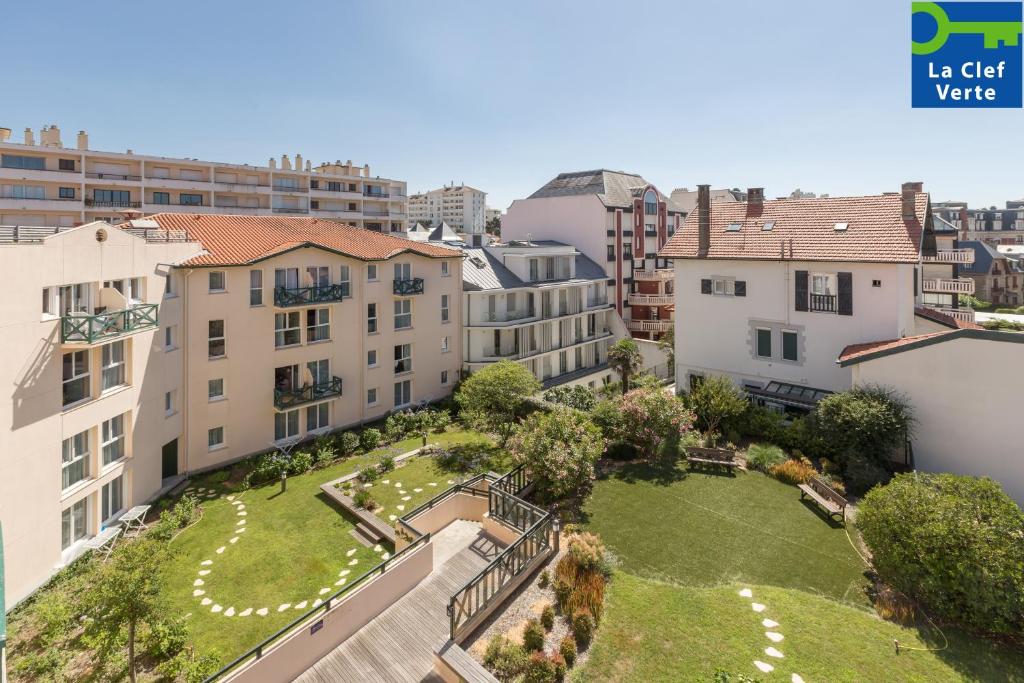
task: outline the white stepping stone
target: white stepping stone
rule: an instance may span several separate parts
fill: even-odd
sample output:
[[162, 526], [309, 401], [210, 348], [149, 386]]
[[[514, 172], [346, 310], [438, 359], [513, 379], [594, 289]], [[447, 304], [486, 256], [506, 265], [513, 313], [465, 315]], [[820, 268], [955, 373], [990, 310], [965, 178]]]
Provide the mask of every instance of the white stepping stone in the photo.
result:
[[201, 493], [205, 492], [206, 491], [205, 487], [198, 487], [196, 490]]
[[804, 680], [799, 674], [793, 673], [791, 677], [791, 683], [804, 683]]
[[256, 614], [260, 616], [267, 616], [269, 609], [264, 607], [257, 610], [256, 609]]
[[212, 572], [210, 571], [212, 570], [199, 570], [198, 574], [200, 575], [198, 576], [205, 576]]
[[208, 566], [213, 564], [213, 561], [211, 560], [205, 560], [200, 563], [203, 566]]
[[224, 546], [222, 546], [216, 550], [217, 555], [218, 554], [222, 554], [225, 551], [226, 547]]
[[390, 553], [386, 552], [381, 556], [382, 560], [386, 560], [390, 558]]
[[421, 488], [414, 488], [413, 491], [417, 493], [419, 493], [423, 491], [423, 489]]
[[243, 533], [247, 530], [245, 529], [247, 528], [244, 527], [236, 529], [236, 533]]
[[217, 493], [209, 493], [204, 496], [207, 499], [213, 499], [217, 497]]
[[404, 490], [400, 490], [398, 491], [399, 495], [405, 495], [408, 493]]
[[212, 602], [212, 600], [204, 597], [201, 601], [201, 605], [204, 606], [210, 605]]
[[211, 608], [211, 613], [220, 613], [223, 609], [222, 605], [216, 604]]
[[348, 579], [344, 578], [340, 578], [334, 585], [336, 586], [340, 586], [346, 583]]
[[354, 566], [358, 564], [358, 559], [353, 558], [348, 564], [350, 565], [348, 566]]
[[766, 606], [762, 604], [758, 603], [754, 602], [756, 603], [751, 603], [751, 608], [752, 606], [753, 611], [760, 613], [766, 609]]
[[205, 591], [201, 589], [196, 589], [192, 592], [193, 597], [197, 597], [201, 596], [205, 594]]
[[294, 609], [305, 609], [308, 605], [308, 601], [304, 600], [303, 601], [293, 606]]
[[238, 516], [246, 516], [248, 512], [244, 511], [240, 511], [239, 513], [238, 511]]
[[762, 625], [766, 628], [771, 629], [779, 626], [778, 622], [766, 618], [762, 621]]
[[379, 544], [378, 544], [373, 547], [373, 551], [378, 553], [382, 551], [383, 549], [381, 545]]
[[752, 597], [752, 592], [749, 588], [745, 588], [739, 591], [739, 595], [742, 597], [748, 598]]
[[232, 544], [236, 543], [239, 539], [239, 537], [235, 536], [229, 540], [229, 543]]
[[286, 610], [291, 607], [291, 603], [284, 603], [279, 606], [277, 610], [278, 612], [282, 612]]
[[317, 594], [322, 595], [330, 592], [331, 589], [327, 587], [323, 588], [321, 588]]
[[312, 603], [312, 607], [315, 608], [323, 604], [323, 600], [318, 598]]
[[244, 510], [246, 506], [243, 504], [238, 504], [236, 508], [236, 510], [240, 510], [238, 511]]
[[754, 664], [758, 669], [764, 673], [768, 673], [774, 670], [774, 666], [768, 663], [756, 660], [755, 659]]
[[397, 488], [401, 490], [402, 486], [401, 482], [397, 482], [393, 485]]
[[246, 524], [247, 520], [243, 519], [240, 519], [236, 524], [236, 526], [243, 526]]
[[769, 631], [766, 631], [765, 636], [773, 642], [777, 643], [783, 641], [784, 637], [781, 633]]
[[784, 656], [782, 652], [773, 647], [769, 647], [765, 649], [765, 652], [768, 656], [776, 658], [783, 658]]
[[340, 571], [339, 576], [347, 576], [352, 571], [348, 569], [344, 569]]
[[385, 485], [388, 485], [390, 482], [390, 480], [388, 479], [383, 479], [381, 483]]
[[250, 607], [238, 613], [238, 616], [242, 617], [246, 617], [252, 614], [253, 610], [251, 607]]
[[230, 607], [224, 612], [224, 616], [230, 617], [235, 615], [235, 611], [233, 607]]
[[435, 487], [437, 486], [436, 482], [430, 482], [429, 481], [428, 486]]
[[356, 548], [352, 548], [346, 552], [346, 557], [350, 557], [356, 553], [357, 549]]
[[389, 515], [389, 521], [395, 521], [397, 520], [397, 516], [393, 515]]
[[193, 584], [195, 586], [200, 586], [204, 585], [204, 581], [201, 579], [196, 579]]
[[446, 481], [448, 482], [446, 483], [450, 484], [454, 484], [454, 480], [450, 479]]
[[234, 501], [235, 496], [233, 495], [228, 495], [227, 498], [228, 501]]
[[185, 489], [186, 492], [190, 492], [195, 490], [195, 487], [191, 485]]
[[403, 501], [407, 501], [411, 500], [411, 496], [407, 495], [405, 496], [403, 496], [402, 499]]
[[396, 508], [400, 511], [404, 511], [405, 507], [406, 506], [399, 504], [401, 505], [396, 505]]

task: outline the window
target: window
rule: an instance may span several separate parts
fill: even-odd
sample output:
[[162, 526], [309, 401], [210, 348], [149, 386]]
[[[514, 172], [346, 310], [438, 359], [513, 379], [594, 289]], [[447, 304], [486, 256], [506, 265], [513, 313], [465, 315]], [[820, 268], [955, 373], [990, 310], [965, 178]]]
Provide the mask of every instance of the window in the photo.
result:
[[316, 361], [307, 362], [307, 368], [310, 374], [314, 386], [329, 385], [331, 381], [330, 364], [329, 359], [323, 359]]
[[225, 327], [223, 320], [212, 320], [208, 322], [208, 354], [210, 358], [220, 358], [226, 355]]
[[19, 185], [9, 185], [5, 187], [2, 197], [6, 198], [23, 199], [45, 199], [45, 189], [41, 186]]
[[782, 330], [782, 356], [784, 360], [796, 362], [798, 359], [798, 333], [793, 331]]
[[63, 354], [62, 361], [63, 393], [63, 406], [68, 406], [90, 397], [90, 384], [89, 359], [87, 351], [75, 351]]
[[58, 187], [58, 197], [61, 199], [75, 199], [75, 188], [71, 187]]
[[42, 313], [45, 315], [53, 315], [53, 297], [51, 288], [47, 287], [42, 288]]
[[130, 191], [124, 190], [115, 190], [93, 189], [93, 202], [98, 205], [119, 206], [126, 205], [131, 202], [131, 198]]
[[76, 542], [87, 536], [87, 510], [88, 498], [84, 498], [68, 508], [62, 511], [62, 550], [66, 550]]
[[529, 281], [535, 281], [539, 280], [539, 261], [535, 258], [531, 258], [529, 261]]
[[179, 205], [185, 205], [200, 206], [203, 204], [202, 199], [203, 199], [201, 194], [181, 193], [179, 196]]
[[83, 284], [74, 284], [76, 285], [61, 286], [58, 291], [58, 307], [59, 315], [66, 316], [73, 313], [89, 313], [89, 287]]
[[367, 366], [372, 368], [377, 366], [377, 350], [369, 350], [367, 353]]
[[408, 380], [394, 383], [394, 405], [397, 407], [408, 405], [412, 401], [411, 396], [411, 382]]
[[176, 393], [174, 390], [165, 392], [165, 416], [172, 416], [176, 411], [175, 407], [176, 399]]
[[645, 192], [644, 201], [644, 212], [648, 215], [656, 215], [658, 211], [658, 196], [652, 191]]
[[449, 350], [449, 336], [443, 336], [441, 342], [441, 352], [446, 354]]
[[835, 295], [837, 290], [836, 281], [836, 276], [833, 274], [811, 274], [811, 293], [818, 295]]
[[208, 451], [216, 450], [224, 446], [224, 426], [217, 426], [208, 430]]
[[275, 440], [278, 441], [298, 436], [299, 430], [299, 410], [297, 409], [283, 413], [276, 413], [274, 417], [275, 436]]
[[164, 295], [168, 297], [174, 296], [176, 292], [176, 286], [175, 279], [173, 273], [169, 272], [165, 277], [165, 284]]
[[377, 331], [377, 306], [373, 303], [367, 304], [367, 334], [375, 334]]
[[367, 405], [372, 406], [377, 404], [377, 388], [367, 389]]
[[394, 280], [411, 280], [411, 264], [407, 263], [394, 263]]
[[310, 208], [314, 210], [319, 210], [320, 206], [319, 200], [310, 200]]
[[441, 372], [441, 384], [443, 385], [447, 385], [449, 381], [449, 374], [447, 370]]
[[101, 444], [102, 464], [105, 466], [119, 460], [125, 456], [124, 414], [108, 419], [102, 423], [101, 432], [102, 439]]
[[250, 306], [259, 306], [263, 305], [263, 285], [262, 270], [256, 269], [250, 271]]
[[446, 277], [450, 276], [450, 263], [446, 260], [441, 261], [441, 276]]
[[275, 347], [283, 347], [301, 344], [300, 323], [300, 313], [296, 311], [291, 312], [275, 314]]
[[165, 329], [165, 344], [164, 342], [165, 351], [169, 351], [174, 349], [175, 347], [174, 343], [176, 334], [176, 326], [170, 326]]
[[367, 280], [370, 282], [374, 282], [378, 280], [377, 264], [367, 264]]
[[58, 169], [61, 171], [75, 171], [75, 159], [58, 159]]
[[717, 278], [713, 280], [713, 294], [721, 296], [733, 296], [735, 293], [735, 280]]
[[346, 265], [340, 266], [340, 275], [339, 284], [341, 288], [342, 295], [346, 297], [350, 296], [350, 268]]
[[33, 170], [45, 170], [45, 159], [41, 157], [35, 157], [16, 155], [3, 154], [0, 158], [0, 166], [7, 168]]
[[62, 441], [62, 489], [67, 489], [77, 483], [84, 480], [88, 477], [89, 444], [89, 431], [84, 431]]
[[761, 328], [757, 328], [756, 333], [756, 352], [758, 357], [765, 358], [771, 358], [772, 354], [772, 334], [770, 329]]
[[306, 310], [307, 338], [307, 343], [311, 343], [330, 339], [329, 308], [320, 308]]
[[403, 329], [411, 327], [411, 299], [401, 299], [394, 301], [394, 330]]
[[103, 523], [110, 521], [113, 517], [121, 512], [124, 508], [123, 479], [125, 479], [122, 474], [102, 487], [101, 498], [101, 519]]
[[306, 427], [308, 433], [319, 429], [324, 429], [329, 427], [329, 403], [321, 403], [317, 405], [306, 407]]
[[275, 269], [275, 281], [274, 283], [275, 289], [294, 289], [298, 288], [298, 268]]
[[104, 391], [125, 384], [125, 372], [124, 341], [116, 341], [102, 347], [101, 386], [101, 390]]
[[170, 205], [170, 195], [168, 192], [154, 191], [152, 197], [152, 203], [160, 205]]
[[208, 380], [208, 399], [211, 401], [221, 399], [225, 397], [224, 386], [224, 382], [223, 378], [217, 378]]
[[632, 249], [632, 244], [623, 244], [623, 260], [630, 260], [633, 258]]
[[323, 267], [311, 266], [306, 269], [310, 284], [317, 287], [326, 287], [330, 285], [329, 267]]
[[411, 348], [410, 344], [394, 345], [394, 373], [399, 374], [412, 371]]
[[208, 274], [208, 293], [221, 292], [225, 291], [225, 271], [210, 271]]
[[[449, 294], [442, 294], [441, 299], [441, 322], [445, 323], [449, 322]], [[514, 310], [514, 300], [513, 298], [512, 309], [510, 310]]]

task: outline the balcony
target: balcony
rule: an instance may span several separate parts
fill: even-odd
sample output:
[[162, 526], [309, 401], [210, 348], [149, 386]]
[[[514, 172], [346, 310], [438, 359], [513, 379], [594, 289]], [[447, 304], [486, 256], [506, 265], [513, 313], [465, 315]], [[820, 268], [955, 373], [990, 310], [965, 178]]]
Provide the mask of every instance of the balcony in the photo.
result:
[[308, 187], [303, 187], [280, 185], [275, 183], [273, 186], [273, 191], [278, 192], [303, 193], [308, 192]]
[[627, 330], [639, 332], [666, 332], [673, 329], [674, 324], [674, 320], [628, 320], [626, 321]]
[[369, 190], [363, 190], [363, 196], [369, 198], [379, 198], [384, 199], [390, 197], [390, 193], [386, 192]]
[[674, 295], [668, 295], [632, 294], [628, 295], [629, 305], [654, 306], [674, 305]]
[[959, 321], [972, 323], [975, 322], [975, 311], [970, 308], [956, 308], [933, 306], [926, 306]]
[[141, 208], [142, 202], [140, 201], [122, 201], [118, 200], [108, 201], [101, 201], [90, 198], [85, 198], [84, 202], [86, 207], [101, 208]]
[[61, 318], [61, 334], [62, 344], [95, 344], [129, 334], [157, 327], [158, 323], [158, 304], [138, 304], [127, 309], [100, 313], [92, 315], [82, 314], [70, 314]]
[[606, 296], [602, 297], [589, 298], [587, 299], [586, 308], [590, 309], [608, 306], [609, 302]]
[[928, 263], [957, 264], [970, 264], [974, 262], [974, 249], [949, 249], [947, 250], [938, 250], [934, 256], [922, 256], [922, 263]]
[[523, 311], [514, 311], [502, 313], [496, 312], [484, 314], [484, 322], [477, 324], [486, 326], [491, 324], [514, 323], [532, 319], [536, 317], [535, 309], [528, 309]]
[[837, 296], [828, 294], [815, 294], [811, 293], [809, 296], [809, 305], [808, 310], [814, 312], [822, 312], [835, 313], [837, 310]]
[[424, 290], [424, 282], [423, 278], [412, 278], [410, 279], [395, 279], [393, 282], [393, 293], [398, 296], [406, 296], [418, 294], [422, 294]]
[[107, 180], [126, 181], [140, 181], [142, 178], [138, 175], [128, 175], [118, 174], [100, 173], [86, 172], [84, 177], [91, 179]]
[[633, 270], [633, 278], [636, 280], [670, 280], [674, 279], [674, 269], [656, 269], [654, 270]]
[[362, 212], [364, 216], [383, 217], [390, 216], [389, 211], [385, 210], [381, 210], [367, 209], [364, 208]]
[[972, 295], [975, 291], [975, 282], [971, 279], [954, 279], [926, 278], [922, 280], [922, 288], [923, 292], [936, 293], [961, 294]]
[[326, 382], [293, 388], [274, 388], [274, 406], [279, 410], [286, 410], [307, 403], [336, 398], [342, 396], [343, 390], [343, 380], [333, 375], [330, 380]]
[[340, 302], [345, 298], [350, 297], [349, 283], [290, 288], [281, 287], [274, 290], [274, 306], [281, 307], [303, 306], [314, 304]]
[[292, 214], [307, 214], [309, 209], [294, 207], [275, 207], [272, 209], [273, 213]]

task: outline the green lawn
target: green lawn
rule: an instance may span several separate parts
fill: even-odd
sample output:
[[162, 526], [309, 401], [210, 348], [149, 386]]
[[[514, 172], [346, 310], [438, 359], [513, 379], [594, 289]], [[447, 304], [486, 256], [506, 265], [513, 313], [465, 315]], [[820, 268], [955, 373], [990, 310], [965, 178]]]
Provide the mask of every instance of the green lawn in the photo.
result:
[[434, 458], [418, 457], [407, 461], [372, 484], [370, 491], [373, 498], [379, 507], [374, 508], [373, 512], [383, 519], [392, 522], [452, 485], [462, 476], [444, 468]]
[[[865, 594], [865, 567], [841, 527], [827, 523], [814, 509], [800, 501], [798, 490], [757, 473], [738, 472], [735, 477], [686, 473], [684, 466], [663, 472], [644, 465], [631, 465], [598, 481], [584, 511], [584, 526], [599, 533], [621, 562], [608, 591], [608, 604], [587, 664], [572, 674], [575, 681], [710, 681], [717, 667], [769, 681], [789, 681], [794, 672], [807, 681], [912, 681], [1003, 680], [1024, 681], [1024, 654], [947, 628], [950, 646], [941, 652], [905, 651], [896, 657], [893, 639], [911, 647], [939, 647], [944, 641], [934, 629], [904, 628], [876, 617]], [[760, 621], [772, 618], [785, 640], [773, 644]], [[755, 659], [772, 664], [776, 670], [764, 674], [754, 667]], [[774, 645], [785, 657], [771, 658], [763, 650]], [[740, 597], [740, 589], [751, 588], [754, 597]], [[752, 609], [753, 601], [766, 606], [761, 614]]]

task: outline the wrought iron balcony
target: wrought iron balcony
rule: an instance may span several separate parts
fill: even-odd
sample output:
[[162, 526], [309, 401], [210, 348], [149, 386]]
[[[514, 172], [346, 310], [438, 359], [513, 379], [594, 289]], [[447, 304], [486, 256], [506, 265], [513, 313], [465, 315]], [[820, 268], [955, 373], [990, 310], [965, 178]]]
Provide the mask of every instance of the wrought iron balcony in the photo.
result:
[[395, 279], [393, 283], [393, 291], [395, 295], [402, 296], [407, 296], [417, 294], [422, 294], [424, 290], [424, 282], [423, 278], [413, 278], [409, 279]]
[[111, 200], [107, 201], [103, 200], [97, 200], [93, 198], [85, 198], [85, 204], [87, 207], [102, 208], [140, 208], [142, 203], [139, 201], [117, 200]]
[[75, 343], [92, 344], [147, 329], [154, 328], [158, 325], [158, 304], [138, 304], [127, 309], [100, 313], [92, 315], [73, 313], [61, 318], [61, 337], [63, 343]]
[[342, 396], [343, 390], [343, 380], [333, 375], [330, 380], [326, 382], [292, 388], [274, 388], [274, 404], [276, 409], [285, 410], [307, 403], [334, 398]]
[[350, 297], [349, 283], [291, 288], [279, 287], [274, 290], [274, 304], [278, 307], [284, 307], [299, 306], [322, 303], [340, 302], [345, 298]]

